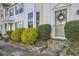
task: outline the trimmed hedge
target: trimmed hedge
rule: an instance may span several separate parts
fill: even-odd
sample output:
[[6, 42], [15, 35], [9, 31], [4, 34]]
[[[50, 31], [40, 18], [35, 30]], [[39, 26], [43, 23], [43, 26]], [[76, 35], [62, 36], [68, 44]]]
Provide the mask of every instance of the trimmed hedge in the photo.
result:
[[76, 50], [73, 48], [69, 48], [66, 53], [68, 55], [77, 56], [78, 54], [77, 50]]
[[2, 37], [2, 34], [0, 32], [0, 37]]
[[13, 31], [11, 30], [10, 30], [5, 33], [8, 35], [9, 39], [11, 39], [11, 35]]
[[49, 24], [44, 24], [39, 26], [38, 27], [38, 31], [40, 39], [49, 39], [50, 38], [51, 30], [51, 25]]
[[16, 42], [21, 40], [21, 36], [22, 32], [25, 28], [16, 28], [18, 29], [14, 29], [16, 30], [12, 32], [11, 37], [13, 41], [17, 41]]
[[66, 23], [64, 28], [65, 30], [65, 36], [68, 40], [72, 40], [79, 39], [79, 20], [75, 21], [71, 21]]
[[23, 44], [34, 44], [37, 39], [38, 36], [38, 32], [36, 28], [26, 28], [22, 33], [21, 40]]

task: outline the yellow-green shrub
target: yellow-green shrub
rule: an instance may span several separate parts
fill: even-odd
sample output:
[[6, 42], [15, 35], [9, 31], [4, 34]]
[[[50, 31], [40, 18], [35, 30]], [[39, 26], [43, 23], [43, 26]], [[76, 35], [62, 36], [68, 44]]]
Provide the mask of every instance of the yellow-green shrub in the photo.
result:
[[12, 32], [11, 37], [13, 41], [20, 41], [21, 40], [21, 36], [22, 32], [24, 29], [25, 28], [16, 28], [18, 29], [14, 29], [16, 30]]
[[35, 44], [33, 43], [37, 40], [38, 34], [38, 32], [36, 28], [29, 28], [25, 29], [22, 33], [21, 40], [23, 44]]

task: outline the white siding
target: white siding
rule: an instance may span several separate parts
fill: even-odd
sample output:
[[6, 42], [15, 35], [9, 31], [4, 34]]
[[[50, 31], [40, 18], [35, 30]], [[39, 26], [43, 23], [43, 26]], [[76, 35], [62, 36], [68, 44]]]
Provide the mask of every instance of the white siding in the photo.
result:
[[77, 10], [79, 10], [79, 4], [77, 3], [73, 3], [71, 6], [71, 20], [79, 20], [79, 15], [77, 15]]
[[48, 4], [43, 4], [43, 21], [42, 19], [44, 25], [45, 24], [50, 24], [52, 28], [51, 37], [55, 36], [55, 26], [54, 28], [55, 22], [55, 13], [53, 9], [57, 4], [52, 4], [46, 3]]

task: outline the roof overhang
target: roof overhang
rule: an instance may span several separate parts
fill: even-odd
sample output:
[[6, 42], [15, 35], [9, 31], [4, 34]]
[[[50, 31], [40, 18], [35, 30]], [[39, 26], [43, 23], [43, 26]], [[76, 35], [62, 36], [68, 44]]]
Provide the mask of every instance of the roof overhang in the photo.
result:
[[14, 20], [3, 20], [5, 21], [1, 21], [4, 23], [14, 23]]

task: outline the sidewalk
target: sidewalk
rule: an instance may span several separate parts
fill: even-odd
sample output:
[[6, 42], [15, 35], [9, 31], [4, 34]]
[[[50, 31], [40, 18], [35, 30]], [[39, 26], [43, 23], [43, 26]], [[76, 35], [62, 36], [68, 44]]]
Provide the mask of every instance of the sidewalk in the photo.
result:
[[1, 54], [5, 56], [52, 56], [57, 55], [59, 54], [54, 52], [56, 51], [53, 52], [48, 50], [50, 49], [46, 49], [45, 51], [41, 53], [37, 53], [33, 51], [31, 51], [27, 48], [20, 45], [16, 47], [17, 46], [13, 43], [8, 42], [8, 43], [5, 42], [0, 40], [0, 54]]

